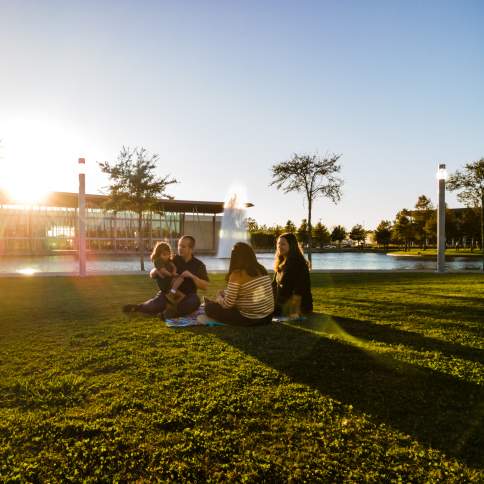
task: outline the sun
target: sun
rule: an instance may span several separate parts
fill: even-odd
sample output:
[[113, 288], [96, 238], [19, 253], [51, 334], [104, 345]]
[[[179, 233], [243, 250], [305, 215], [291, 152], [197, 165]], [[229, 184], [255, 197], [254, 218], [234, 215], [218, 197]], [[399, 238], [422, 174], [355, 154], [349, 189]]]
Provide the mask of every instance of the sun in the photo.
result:
[[45, 186], [36, 183], [35, 179], [31, 179], [14, 185], [10, 182], [6, 190], [10, 200], [19, 204], [28, 205], [41, 203], [46, 197], [50, 190], [46, 189]]
[[[71, 187], [65, 183], [75, 180], [75, 173], [70, 174], [69, 170], [75, 170], [75, 163], [79, 150], [79, 142], [65, 123], [61, 123], [47, 116], [31, 116], [13, 117], [0, 129], [0, 188], [7, 192], [11, 200], [21, 204], [29, 204], [40, 203], [50, 191], [67, 191]], [[72, 168], [66, 166], [71, 164]]]

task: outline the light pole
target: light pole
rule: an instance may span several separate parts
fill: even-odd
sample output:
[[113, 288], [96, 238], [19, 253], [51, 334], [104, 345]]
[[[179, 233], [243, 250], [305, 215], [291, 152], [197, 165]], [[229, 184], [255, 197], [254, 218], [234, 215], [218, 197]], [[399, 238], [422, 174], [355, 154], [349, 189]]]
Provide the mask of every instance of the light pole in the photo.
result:
[[445, 272], [445, 247], [446, 243], [445, 226], [445, 181], [447, 177], [446, 164], [439, 164], [439, 168], [437, 172], [438, 188], [438, 203], [437, 226], [437, 247], [438, 251], [437, 256], [437, 272], [441, 273]]
[[79, 275], [82, 277], [86, 276], [86, 219], [85, 214], [86, 210], [85, 203], [85, 158], [78, 158], [79, 182], [78, 207], [78, 246], [79, 268]]

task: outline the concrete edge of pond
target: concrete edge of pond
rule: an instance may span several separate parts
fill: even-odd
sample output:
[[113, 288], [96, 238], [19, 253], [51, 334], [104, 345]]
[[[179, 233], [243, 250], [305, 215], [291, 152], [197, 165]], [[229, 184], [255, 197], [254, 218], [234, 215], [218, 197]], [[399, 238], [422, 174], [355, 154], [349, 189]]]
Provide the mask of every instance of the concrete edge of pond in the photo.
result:
[[[365, 273], [386, 273], [390, 274], [401, 273], [417, 273], [438, 274], [436, 270], [422, 269], [317, 269], [310, 272], [315, 274], [326, 273], [345, 273], [347, 274], [356, 273], [360, 274]], [[77, 272], [36, 272], [31, 274], [13, 273], [0, 273], [0, 278], [23, 278], [27, 279], [37, 277], [72, 277], [81, 278]], [[88, 273], [84, 278], [103, 276], [148, 276], [148, 271], [143, 272], [139, 271], [129, 271], [115, 272], [101, 271]], [[440, 275], [451, 274], [484, 274], [481, 270], [475, 269], [467, 270], [448, 270]], [[211, 270], [208, 274], [226, 274], [226, 271], [220, 270]], [[273, 271], [267, 271], [270, 273]]]
[[[410, 260], [430, 260], [437, 261], [437, 255], [421, 254], [423, 255], [411, 254], [399, 254], [387, 253], [386, 255], [394, 258], [399, 259], [398, 258]], [[447, 262], [458, 260], [475, 261], [480, 261], [482, 256], [480, 255], [446, 255], [445, 258]]]

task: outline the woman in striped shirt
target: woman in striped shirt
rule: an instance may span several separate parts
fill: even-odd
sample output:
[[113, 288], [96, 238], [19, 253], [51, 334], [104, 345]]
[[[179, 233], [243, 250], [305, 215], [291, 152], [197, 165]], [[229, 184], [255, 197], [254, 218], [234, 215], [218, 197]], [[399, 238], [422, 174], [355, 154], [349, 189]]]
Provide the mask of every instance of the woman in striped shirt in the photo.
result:
[[243, 326], [251, 326], [270, 323], [274, 309], [274, 301], [271, 280], [265, 268], [257, 262], [256, 256], [253, 250], [248, 244], [240, 242], [235, 244], [232, 250], [229, 271], [227, 278], [228, 283], [226, 289], [218, 293], [215, 301], [205, 300], [205, 312], [208, 317], [228, 324]]

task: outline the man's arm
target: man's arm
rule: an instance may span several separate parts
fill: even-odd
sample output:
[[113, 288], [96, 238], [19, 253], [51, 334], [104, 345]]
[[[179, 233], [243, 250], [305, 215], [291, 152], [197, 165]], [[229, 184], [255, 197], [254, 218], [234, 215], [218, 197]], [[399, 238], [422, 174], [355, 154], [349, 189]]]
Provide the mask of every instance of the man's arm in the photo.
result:
[[157, 277], [157, 276], [161, 278], [170, 277], [173, 275], [165, 269], [164, 268], [160, 269], [153, 268], [150, 272], [150, 277], [153, 278]]
[[193, 276], [193, 280], [195, 284], [198, 289], [205, 290], [208, 288], [209, 284], [209, 282], [196, 276]]
[[187, 270], [183, 272], [180, 276], [186, 278], [191, 278], [198, 289], [205, 290], [208, 288], [209, 282], [206, 280], [199, 277], [198, 277], [189, 271]]

